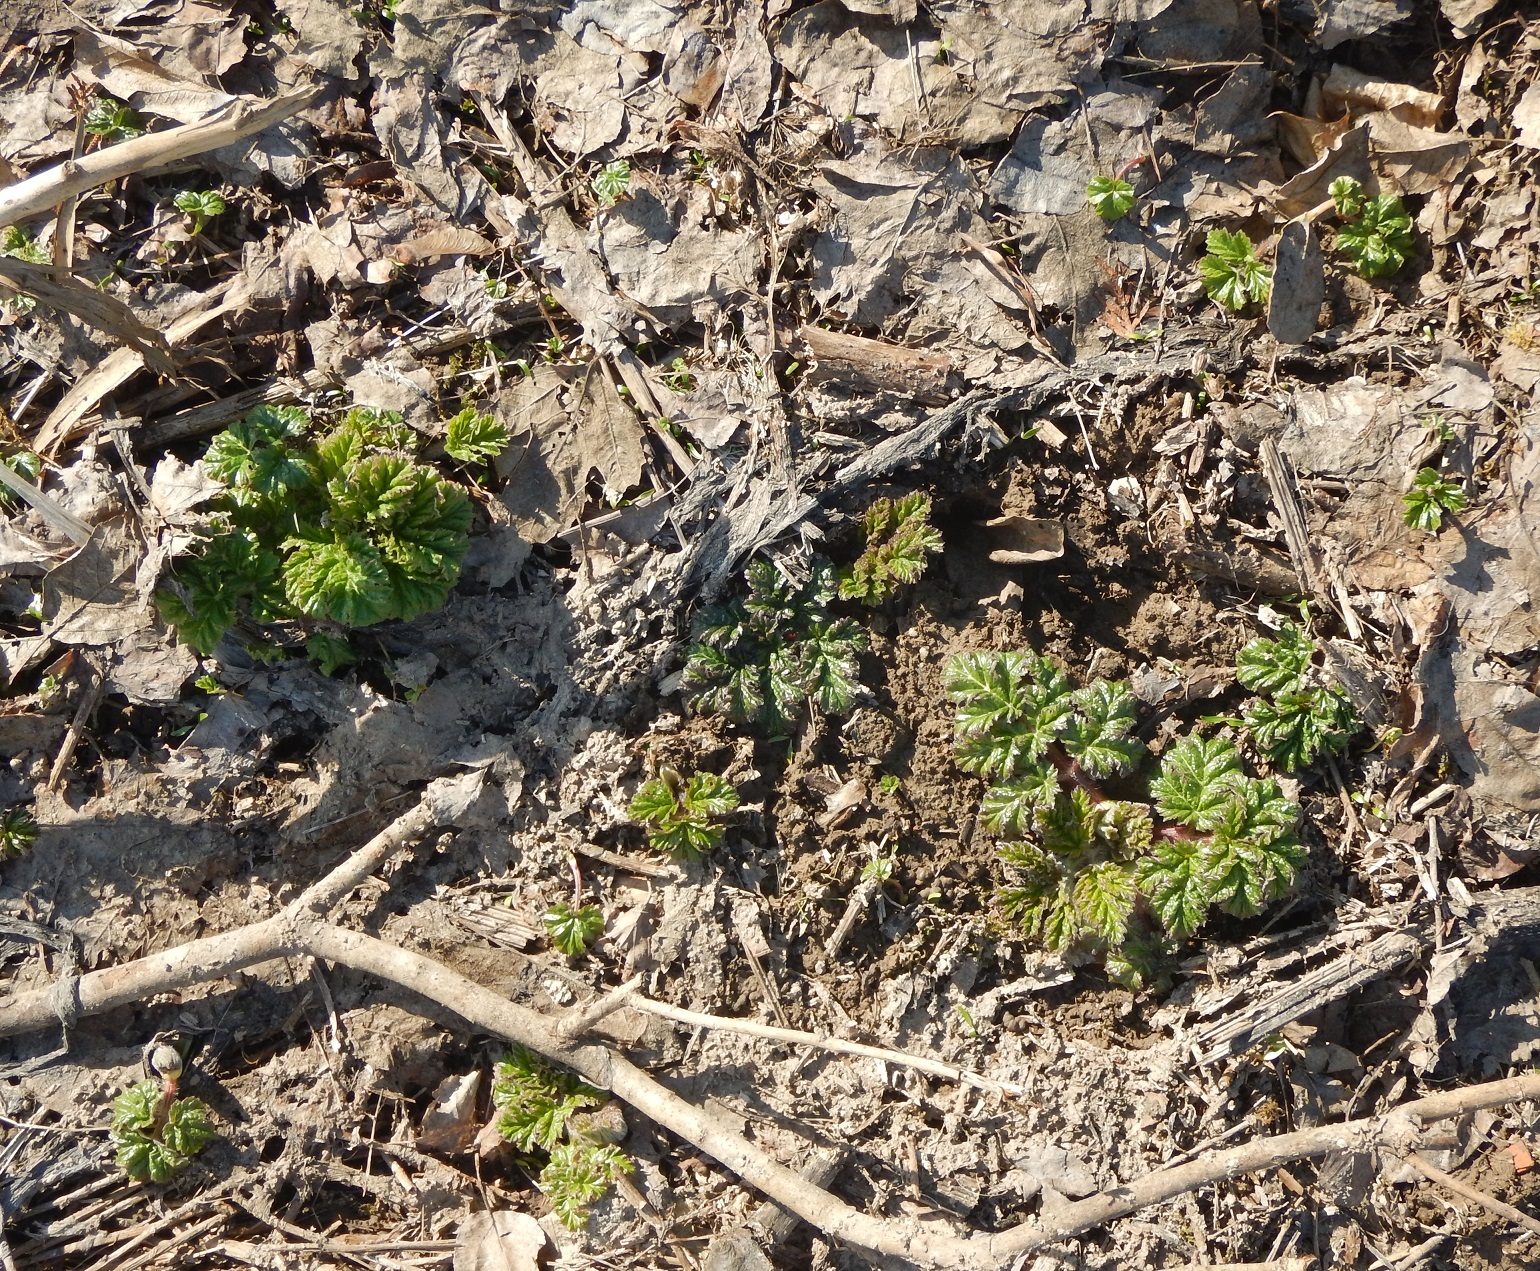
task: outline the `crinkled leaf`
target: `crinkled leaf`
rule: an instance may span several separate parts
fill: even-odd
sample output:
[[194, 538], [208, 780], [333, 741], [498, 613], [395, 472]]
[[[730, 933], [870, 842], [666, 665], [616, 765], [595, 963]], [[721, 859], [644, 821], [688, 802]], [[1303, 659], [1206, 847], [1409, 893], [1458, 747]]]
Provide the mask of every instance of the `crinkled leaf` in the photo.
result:
[[291, 541], [284, 577], [287, 600], [294, 610], [307, 616], [325, 618], [349, 626], [369, 626], [391, 616], [394, 609], [389, 572], [377, 549], [361, 533], [337, 534], [328, 539]]
[[1151, 781], [1151, 793], [1162, 816], [1172, 821], [1206, 832], [1212, 829], [1216, 818], [1234, 796], [1244, 778], [1240, 755], [1233, 744], [1221, 738], [1206, 740], [1190, 736], [1170, 748], [1162, 758], [1160, 773]]
[[1072, 695], [1076, 714], [1067, 721], [1062, 738], [1064, 748], [1093, 778], [1102, 779], [1131, 768], [1143, 751], [1143, 744], [1127, 735], [1136, 723], [1133, 695], [1124, 683], [1099, 680]]

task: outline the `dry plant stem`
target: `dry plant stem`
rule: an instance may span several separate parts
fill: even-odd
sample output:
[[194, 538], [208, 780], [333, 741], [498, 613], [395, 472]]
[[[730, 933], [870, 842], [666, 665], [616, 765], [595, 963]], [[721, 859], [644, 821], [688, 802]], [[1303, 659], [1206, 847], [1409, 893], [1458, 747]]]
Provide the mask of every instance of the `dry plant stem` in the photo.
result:
[[1520, 1226], [1533, 1233], [1540, 1234], [1540, 1222], [1524, 1212], [1469, 1185], [1435, 1166], [1417, 1153], [1408, 1153], [1405, 1158], [1407, 1164], [1433, 1182], [1453, 1193], [1485, 1208], [1492, 1213]]
[[871, 1058], [934, 1075], [990, 1092], [1020, 1098], [1027, 1098], [1026, 1090], [1018, 1084], [1002, 1082], [942, 1061], [823, 1035], [761, 1024], [753, 1021], [702, 1014], [642, 997], [632, 997], [628, 1004], [639, 1011], [691, 1026], [708, 1028], [839, 1053]]
[[1289, 1257], [1263, 1262], [1231, 1263], [1227, 1264], [1191, 1263], [1168, 1269], [1168, 1271], [1310, 1271], [1317, 1261], [1312, 1254], [1298, 1257]]
[[81, 158], [66, 161], [0, 190], [0, 229], [42, 214], [69, 198], [125, 176], [223, 147], [279, 123], [311, 105], [321, 95], [319, 86], [267, 102], [248, 100], [236, 101], [199, 121], [117, 143]]

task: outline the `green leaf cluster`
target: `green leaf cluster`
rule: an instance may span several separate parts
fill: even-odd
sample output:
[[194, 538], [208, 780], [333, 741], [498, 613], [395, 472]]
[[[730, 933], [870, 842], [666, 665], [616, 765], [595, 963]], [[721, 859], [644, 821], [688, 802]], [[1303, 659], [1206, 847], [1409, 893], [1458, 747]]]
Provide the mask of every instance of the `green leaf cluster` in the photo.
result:
[[465, 463], [483, 463], [492, 461], [507, 448], [511, 440], [510, 430], [490, 414], [478, 412], [472, 407], [466, 407], [448, 421], [445, 449], [454, 458]]
[[724, 714], [741, 723], [758, 722], [778, 732], [788, 729], [810, 700], [828, 714], [840, 714], [851, 706], [857, 685], [858, 655], [866, 644], [866, 635], [852, 619], [835, 617], [828, 609], [840, 586], [833, 565], [816, 560], [806, 581], [798, 585], [784, 578], [773, 562], [753, 561], [746, 574], [748, 594], [743, 598], [705, 612], [697, 622], [684, 674], [684, 690], [697, 707]]
[[1398, 272], [1417, 247], [1410, 216], [1400, 197], [1387, 195], [1367, 197], [1360, 183], [1351, 177], [1341, 177], [1330, 183], [1329, 192], [1339, 217], [1346, 222], [1337, 232], [1337, 246], [1353, 263], [1363, 278], [1387, 276]]
[[613, 207], [627, 192], [631, 179], [631, 169], [628, 161], [620, 158], [602, 166], [591, 180], [590, 187], [600, 207], [605, 208]]
[[543, 923], [554, 946], [567, 956], [574, 957], [584, 954], [602, 932], [604, 925], [602, 911], [596, 906], [583, 906], [577, 909], [563, 902], [555, 905], [544, 914]]
[[1403, 497], [1405, 525], [1435, 534], [1442, 528], [1444, 514], [1457, 512], [1466, 506], [1467, 499], [1463, 488], [1456, 482], [1445, 480], [1435, 468], [1424, 467], [1416, 474], [1411, 487]]
[[1215, 229], [1207, 235], [1205, 256], [1198, 263], [1205, 293], [1230, 312], [1239, 312], [1249, 302], [1266, 303], [1271, 291], [1272, 270], [1256, 258], [1253, 244], [1244, 232]]
[[1088, 184], [1086, 192], [1088, 203], [1101, 219], [1110, 223], [1118, 220], [1134, 206], [1137, 196], [1131, 183], [1118, 177], [1096, 176]]
[[26, 231], [15, 225], [9, 225], [0, 230], [0, 256], [12, 258], [35, 264], [48, 264], [52, 261], [49, 253], [30, 235]]
[[145, 130], [137, 113], [125, 104], [110, 97], [98, 96], [90, 104], [85, 121], [85, 132], [109, 144], [142, 135]]
[[1286, 624], [1276, 638], [1257, 638], [1242, 648], [1237, 658], [1237, 679], [1259, 696], [1245, 711], [1244, 721], [1257, 746], [1275, 768], [1290, 772], [1307, 766], [1321, 755], [1341, 752], [1359, 729], [1351, 702], [1339, 689], [1325, 683], [1312, 665], [1317, 646], [1298, 625]]
[[119, 1094], [114, 1101], [109, 1135], [119, 1165], [135, 1180], [168, 1181], [216, 1136], [205, 1105], [193, 1097], [166, 1102], [164, 1085], [156, 1080], [146, 1080]]
[[658, 776], [642, 784], [631, 801], [628, 815], [648, 828], [650, 846], [685, 859], [698, 859], [720, 843], [724, 829], [713, 820], [732, 812], [739, 805], [739, 796], [731, 784], [721, 777], [710, 773], [695, 773], [686, 780], [673, 768], [663, 767]]
[[864, 513], [865, 550], [840, 578], [839, 594], [842, 599], [859, 600], [872, 605], [881, 604], [895, 594], [899, 587], [916, 581], [925, 570], [928, 556], [943, 549], [941, 535], [930, 523], [931, 501], [928, 495], [916, 492], [896, 500], [885, 498], [877, 499]]
[[32, 814], [24, 807], [11, 807], [0, 813], [0, 859], [20, 857], [38, 837], [39, 828]]
[[223, 213], [226, 209], [225, 202], [219, 192], [210, 190], [202, 191], [187, 190], [177, 194], [174, 200], [174, 205], [192, 220], [192, 233], [201, 234], [208, 220]]
[[1134, 698], [1122, 683], [1099, 680], [1079, 689], [1047, 659], [1019, 652], [959, 654], [947, 667], [946, 686], [956, 705], [958, 765], [994, 780], [980, 806], [983, 824], [1007, 838], [999, 852], [1012, 878], [1000, 894], [1003, 911], [1051, 948], [1083, 947], [1101, 956], [1112, 976], [1135, 984], [1156, 974], [1167, 939], [1187, 937], [1214, 905], [1236, 914], [1252, 914], [1291, 887], [1304, 856], [1293, 833], [1298, 810], [1281, 797], [1275, 782], [1247, 776], [1235, 746], [1224, 740], [1184, 739], [1168, 750], [1150, 787], [1150, 803], [1105, 797], [1095, 783], [1131, 772], [1144, 750], [1132, 733], [1135, 722]]
[[[468, 541], [472, 510], [464, 493], [409, 455], [415, 436], [396, 413], [355, 407], [334, 429], [312, 440], [310, 418], [302, 408], [263, 406], [213, 439], [204, 460], [205, 469], [228, 487], [215, 504], [210, 536], [198, 557], [179, 564], [175, 577], [181, 588], [159, 592], [160, 609], [184, 642], [207, 655], [243, 611], [259, 622], [298, 617], [321, 619], [347, 626], [365, 626], [393, 618], [406, 619], [442, 606], [455, 582]], [[339, 662], [344, 651], [335, 648], [329, 660]]]
[[499, 1110], [498, 1133], [525, 1153], [544, 1151], [549, 1157], [537, 1180], [564, 1225], [577, 1230], [586, 1219], [587, 1206], [600, 1197], [617, 1177], [632, 1170], [630, 1162], [618, 1148], [586, 1138], [580, 1132], [580, 1114], [604, 1101], [602, 1092], [582, 1082], [575, 1074], [550, 1064], [523, 1046], [514, 1046], [497, 1066], [493, 1088], [493, 1104]]

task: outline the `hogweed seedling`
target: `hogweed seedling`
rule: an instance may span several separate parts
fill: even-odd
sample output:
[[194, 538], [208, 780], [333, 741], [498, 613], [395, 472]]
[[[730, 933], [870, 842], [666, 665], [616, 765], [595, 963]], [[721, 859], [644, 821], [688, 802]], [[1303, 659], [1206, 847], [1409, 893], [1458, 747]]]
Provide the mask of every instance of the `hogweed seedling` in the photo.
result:
[[1110, 223], [1120, 219], [1136, 204], [1137, 196], [1133, 185], [1126, 180], [1116, 176], [1096, 176], [1088, 183], [1086, 191], [1088, 203], [1101, 219]]
[[511, 440], [510, 429], [490, 414], [478, 412], [472, 407], [466, 407], [448, 421], [445, 448], [446, 452], [459, 461], [469, 464], [490, 462], [506, 450]]
[[39, 828], [33, 816], [26, 808], [12, 807], [0, 814], [0, 859], [20, 857], [38, 837]]
[[1349, 176], [1332, 181], [1329, 192], [1339, 217], [1346, 222], [1337, 232], [1337, 246], [1365, 278], [1388, 276], [1397, 272], [1416, 248], [1411, 219], [1400, 197], [1387, 195], [1367, 197], [1360, 183]]
[[931, 499], [923, 493], [913, 493], [898, 499], [879, 498], [864, 513], [865, 549], [850, 569], [840, 576], [839, 597], [877, 605], [891, 598], [901, 586], [916, 581], [925, 570], [929, 555], [942, 550], [941, 534], [930, 525]]
[[627, 193], [631, 179], [631, 169], [627, 160], [617, 159], [601, 167], [591, 180], [590, 187], [600, 208], [611, 208]]
[[737, 808], [740, 799], [733, 786], [722, 777], [709, 773], [693, 773], [687, 780], [672, 767], [662, 766], [658, 776], [643, 783], [629, 805], [629, 817], [647, 828], [650, 846], [688, 860], [698, 859], [717, 846], [723, 838], [724, 830], [716, 819], [727, 815]]
[[204, 459], [205, 469], [228, 488], [213, 504], [214, 519], [201, 555], [178, 565], [175, 576], [181, 590], [158, 593], [161, 611], [185, 643], [207, 655], [243, 612], [259, 623], [300, 616], [351, 627], [413, 617], [441, 606], [457, 578], [471, 523], [470, 503], [463, 492], [409, 457], [414, 435], [397, 414], [356, 407], [332, 430], [312, 441], [309, 415], [301, 408], [263, 406], [214, 439]]
[[553, 906], [543, 915], [543, 924], [552, 943], [559, 951], [572, 958], [584, 955], [602, 933], [604, 925], [602, 911], [596, 906], [587, 905], [575, 909], [562, 901]]
[[550, 1064], [524, 1047], [514, 1046], [497, 1066], [493, 1089], [493, 1104], [501, 1112], [496, 1126], [500, 1134], [524, 1153], [545, 1152], [548, 1160], [538, 1175], [537, 1185], [547, 1195], [557, 1216], [569, 1229], [579, 1229], [587, 1218], [587, 1206], [602, 1196], [615, 1179], [633, 1169], [624, 1152], [587, 1131], [584, 1121], [586, 1110], [598, 1107], [603, 1101], [602, 1092], [583, 1083], [576, 1075]]
[[145, 130], [137, 114], [125, 104], [108, 96], [96, 96], [87, 111], [84, 128], [86, 133], [100, 139], [105, 145], [142, 135]]
[[164, 1081], [147, 1080], [134, 1085], [114, 1098], [109, 1139], [116, 1152], [116, 1161], [132, 1179], [162, 1183], [172, 1178], [216, 1136], [205, 1105], [197, 1098], [176, 1098], [176, 1081], [170, 1077]]
[[1259, 751], [1280, 771], [1294, 771], [1307, 766], [1321, 755], [1341, 752], [1360, 729], [1350, 700], [1314, 668], [1315, 643], [1298, 624], [1285, 624], [1276, 638], [1257, 638], [1242, 648], [1237, 657], [1237, 680], [1259, 696], [1245, 711], [1244, 721]]
[[778, 731], [788, 729], [810, 700], [827, 714], [841, 714], [852, 705], [857, 686], [858, 655], [866, 645], [866, 635], [853, 620], [837, 618], [827, 609], [838, 593], [839, 581], [831, 563], [815, 560], [804, 583], [796, 584], [785, 578], [772, 562], [758, 559], [747, 569], [747, 597], [707, 611], [698, 620], [684, 675], [685, 692], [697, 707], [724, 714], [741, 723], [758, 722]]
[[24, 230], [14, 225], [9, 225], [0, 230], [0, 256], [16, 259], [35, 264], [51, 264], [51, 258], [46, 249]]
[[173, 204], [190, 219], [193, 234], [201, 234], [209, 220], [227, 210], [225, 202], [219, 193], [211, 190], [201, 191], [188, 190], [177, 194]]
[[1404, 509], [1404, 521], [1407, 526], [1435, 534], [1441, 529], [1445, 514], [1458, 512], [1466, 506], [1467, 498], [1463, 488], [1456, 482], [1445, 480], [1436, 469], [1424, 466], [1417, 474], [1410, 488], [1403, 497]]
[[1206, 242], [1207, 253], [1200, 259], [1199, 268], [1205, 293], [1227, 310], [1238, 313], [1249, 302], [1264, 303], [1271, 293], [1272, 270], [1256, 258], [1253, 244], [1244, 232], [1215, 229], [1208, 234]]
[[958, 764], [993, 781], [980, 806], [983, 824], [1008, 838], [998, 850], [1013, 879], [1000, 893], [1003, 911], [1052, 949], [1080, 946], [1100, 955], [1112, 977], [1134, 985], [1154, 975], [1167, 938], [1189, 936], [1214, 905], [1239, 914], [1252, 913], [1291, 886], [1303, 857], [1292, 834], [1298, 811], [1281, 797], [1274, 782], [1247, 777], [1230, 742], [1188, 739], [1170, 748], [1150, 789], [1154, 804], [1106, 797], [1098, 783], [1131, 773], [1145, 751], [1133, 734], [1135, 703], [1125, 684], [1100, 680], [1078, 689], [1047, 658], [1012, 652], [960, 654], [947, 668], [946, 685], [957, 706]]

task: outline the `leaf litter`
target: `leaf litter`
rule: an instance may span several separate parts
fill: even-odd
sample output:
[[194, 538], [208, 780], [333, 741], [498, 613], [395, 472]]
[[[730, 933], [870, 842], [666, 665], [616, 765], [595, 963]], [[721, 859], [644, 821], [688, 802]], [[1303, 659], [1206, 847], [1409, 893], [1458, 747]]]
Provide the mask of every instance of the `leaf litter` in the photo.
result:
[[[1221, 1143], [1391, 1108], [1426, 1082], [1494, 1077], [1530, 1061], [1537, 1043], [1523, 922], [1452, 952], [1490, 890], [1524, 912], [1540, 786], [1535, 481], [1537, 31], [1485, 0], [1342, 0], [1308, 9], [1231, 0], [1126, 0], [1088, 5], [552, 3], [501, 11], [430, 0], [313, 0], [240, 10], [172, 0], [0, 16], [0, 214], [22, 179], [111, 147], [76, 132], [94, 94], [148, 134], [313, 85], [316, 98], [248, 138], [124, 175], [18, 218], [0, 280], [0, 442], [47, 460], [4, 526], [0, 798], [37, 816], [38, 841], [0, 866], [0, 992], [50, 985], [62, 965], [104, 966], [267, 916], [440, 775], [485, 772], [481, 810], [391, 876], [377, 931], [521, 1001], [555, 1011], [642, 974], [644, 994], [679, 1007], [933, 1055], [1026, 1092], [1003, 1098], [875, 1062], [712, 1029], [688, 1033], [624, 1006], [598, 1028], [794, 1168], [829, 1153], [821, 1184], [862, 1210], [997, 1231]], [[203, 1223], [174, 1256], [247, 1263], [278, 1238], [423, 1264], [534, 1265], [545, 1248], [641, 1265], [862, 1265], [855, 1247], [757, 1215], [748, 1189], [665, 1127], [628, 1112], [623, 1147], [635, 1166], [570, 1232], [538, 1187], [541, 1165], [484, 1133], [495, 1045], [345, 969], [275, 964], [104, 1020], [4, 1043], [2, 1249], [28, 1267], [95, 1224], [82, 1266], [132, 1244], [107, 1146], [9, 1123], [100, 1124], [157, 1030], [199, 1039], [194, 1078], [221, 1131], [164, 1199]], [[979, 792], [956, 769], [942, 671], [955, 651], [1033, 649], [1083, 680], [1129, 677], [1152, 750], [1241, 709], [1233, 661], [1248, 640], [1304, 616], [1372, 734], [1286, 782], [1311, 860], [1283, 910], [1206, 926], [1165, 989], [1132, 991], [1025, 938], [999, 911], [1000, 866], [975, 824]], [[265, 402], [332, 420], [358, 404], [401, 414], [419, 457], [470, 493], [477, 515], [456, 590], [442, 611], [329, 635], [349, 651], [330, 674], [303, 656], [313, 628], [245, 617], [206, 659], [175, 641], [152, 596], [196, 548], [221, 489], [200, 461], [208, 439]], [[1347, 1153], [1313, 1167], [1219, 1182], [1073, 1240], [1082, 1267], [1319, 1259], [1320, 1265], [1528, 1266], [1531, 1247], [1488, 1210]], [[929, 499], [945, 549], [871, 615], [849, 716], [812, 711], [774, 738], [691, 709], [681, 674], [697, 610], [729, 599], [751, 557], [792, 583], [860, 555], [865, 510], [918, 493]], [[703, 861], [661, 859], [627, 812], [639, 786], [669, 771], [724, 779], [740, 796]], [[1300, 999], [1253, 1049], [1196, 1062], [1197, 1040], [1387, 934], [1428, 933], [1411, 969]], [[1512, 1164], [1537, 1132], [1530, 1104], [1482, 1114], [1435, 1161], [1494, 1197], [1533, 1210], [1535, 1181]], [[1327, 188], [1344, 176], [1407, 206], [1413, 249], [1385, 278], [1355, 272]], [[1251, 244], [1241, 305], [1211, 303], [1197, 263], [1215, 234]], [[472, 463], [444, 451], [446, 421], [467, 407], [492, 415], [509, 444]], [[1425, 470], [1467, 495], [1435, 534], [1408, 522], [1406, 494]], [[606, 926], [586, 954], [551, 949], [541, 915], [595, 906]], [[1087, 187], [1112, 176], [1133, 187], [1121, 217], [1098, 216]], [[208, 191], [226, 208], [194, 230], [176, 199]]]

